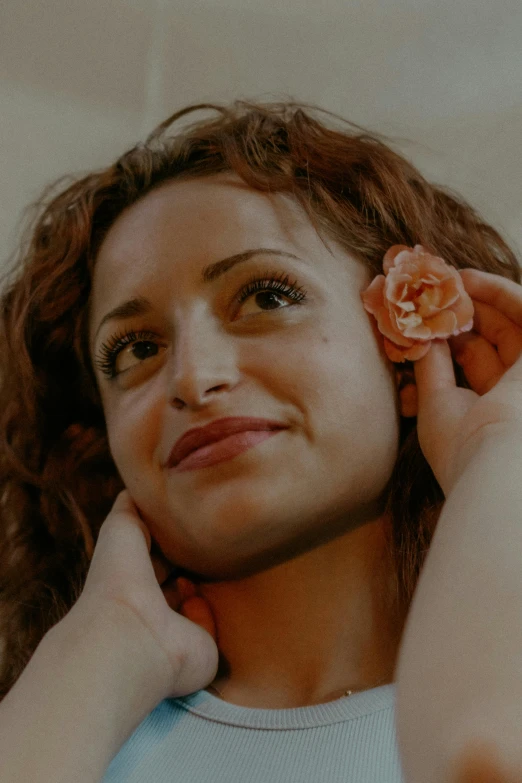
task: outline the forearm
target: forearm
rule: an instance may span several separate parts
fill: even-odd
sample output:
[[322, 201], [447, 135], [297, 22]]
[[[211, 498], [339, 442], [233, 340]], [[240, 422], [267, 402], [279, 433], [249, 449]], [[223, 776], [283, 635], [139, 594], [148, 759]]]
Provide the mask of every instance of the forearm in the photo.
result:
[[109, 618], [100, 618], [86, 633], [65, 618], [41, 643], [18, 681], [0, 705], [0, 783], [97, 783], [102, 779], [109, 764], [126, 740], [161, 699], [161, 680], [156, 684], [153, 671], [148, 679], [150, 687], [143, 686], [143, 656], [137, 645], [134, 650], [131, 637], [128, 646], [113, 643], [118, 626]]
[[417, 587], [406, 625], [398, 661], [396, 715], [399, 747], [407, 783], [447, 783], [448, 762], [463, 750], [467, 741], [475, 737], [491, 740], [506, 763], [522, 763], [521, 727], [522, 723], [522, 436], [515, 431], [503, 439], [485, 440], [446, 500]]

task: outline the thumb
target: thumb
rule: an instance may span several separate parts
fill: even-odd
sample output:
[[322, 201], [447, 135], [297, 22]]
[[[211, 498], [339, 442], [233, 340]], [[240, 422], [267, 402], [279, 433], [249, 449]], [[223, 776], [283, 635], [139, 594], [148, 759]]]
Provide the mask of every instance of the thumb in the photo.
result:
[[458, 473], [458, 452], [463, 419], [476, 397], [475, 392], [457, 386], [450, 347], [447, 340], [433, 340], [426, 355], [414, 363], [414, 368], [418, 399], [417, 432], [420, 447], [446, 497]]
[[420, 441], [424, 430], [426, 438], [428, 432], [435, 438], [441, 437], [450, 439], [474, 400], [477, 396], [475, 392], [458, 387], [454, 369], [452, 356], [450, 347], [446, 338], [433, 341], [427, 354], [421, 359], [413, 363], [417, 389], [418, 403], [418, 428]]
[[438, 339], [432, 341], [430, 348], [425, 356], [413, 363], [418, 396], [419, 408], [425, 407], [436, 392], [450, 388], [455, 388], [457, 384], [453, 364], [450, 348], [446, 339]]
[[434, 340], [425, 356], [413, 363], [417, 390], [418, 409], [417, 416], [417, 429], [419, 442], [424, 453], [430, 463], [429, 457], [438, 444], [445, 442], [453, 427], [460, 418], [461, 413], [457, 399], [457, 386], [450, 349], [447, 340]]
[[180, 611], [185, 617], [205, 629], [214, 639], [217, 643], [218, 638], [216, 623], [212, 612], [209, 605], [205, 599], [199, 596], [195, 596], [186, 600], [183, 604]]
[[162, 589], [163, 594], [169, 606], [180, 614], [203, 628], [217, 641], [217, 627], [213, 612], [207, 600], [200, 594], [195, 584], [181, 577], [176, 579], [175, 582], [168, 582]]
[[101, 526], [85, 583], [84, 592], [99, 591], [107, 594], [124, 593], [127, 585], [147, 585], [155, 582], [154, 568], [150, 557], [151, 545], [151, 535], [131, 497], [127, 490], [123, 490], [118, 495], [109, 514]]

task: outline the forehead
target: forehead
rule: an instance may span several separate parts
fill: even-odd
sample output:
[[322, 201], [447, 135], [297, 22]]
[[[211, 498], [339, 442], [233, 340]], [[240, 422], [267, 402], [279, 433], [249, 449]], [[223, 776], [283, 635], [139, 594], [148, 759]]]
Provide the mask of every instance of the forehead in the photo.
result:
[[252, 189], [234, 173], [228, 172], [199, 179], [167, 182], [124, 211], [110, 228], [99, 250], [95, 265], [90, 311], [91, 328], [106, 311], [126, 300], [139, 295], [158, 297], [165, 296], [170, 289], [181, 293], [184, 285], [191, 286], [204, 266], [251, 248], [268, 247], [289, 251], [301, 258], [313, 257], [317, 272], [324, 280], [348, 272], [346, 253], [331, 239], [324, 245], [302, 207], [291, 194], [262, 192]]
[[193, 262], [200, 258], [202, 263], [244, 249], [257, 239], [282, 241], [289, 246], [307, 248], [313, 236], [318, 241], [315, 230], [299, 204], [288, 195], [280, 193], [265, 193], [252, 189], [235, 174], [227, 173], [201, 179], [169, 182], [148, 194], [121, 214], [110, 229], [100, 248], [96, 263], [96, 274], [106, 269], [110, 273], [127, 271], [131, 260], [145, 264], [153, 258], [166, 257], [172, 262], [185, 259]]
[[104, 313], [126, 299], [140, 294], [157, 296], [159, 290], [171, 290], [174, 280], [178, 291], [187, 275], [182, 274], [185, 270], [197, 276], [201, 267], [253, 247], [270, 246], [288, 250], [299, 256], [314, 238], [320, 241], [302, 208], [294, 199], [280, 193], [274, 194], [253, 190], [232, 171], [202, 178], [167, 182], [149, 193], [122, 213], [110, 228], [100, 247], [95, 263], [90, 310], [91, 329]]

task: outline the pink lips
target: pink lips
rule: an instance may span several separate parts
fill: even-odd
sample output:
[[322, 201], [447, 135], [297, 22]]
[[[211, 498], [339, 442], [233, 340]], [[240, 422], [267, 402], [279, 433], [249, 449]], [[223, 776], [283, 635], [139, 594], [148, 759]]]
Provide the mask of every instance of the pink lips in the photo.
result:
[[229, 417], [214, 421], [207, 425], [189, 430], [176, 442], [167, 462], [167, 468], [177, 467], [182, 460], [183, 464], [180, 470], [202, 467], [234, 456], [264, 440], [282, 429], [286, 429], [288, 425], [281, 422], [262, 418], [242, 417]]

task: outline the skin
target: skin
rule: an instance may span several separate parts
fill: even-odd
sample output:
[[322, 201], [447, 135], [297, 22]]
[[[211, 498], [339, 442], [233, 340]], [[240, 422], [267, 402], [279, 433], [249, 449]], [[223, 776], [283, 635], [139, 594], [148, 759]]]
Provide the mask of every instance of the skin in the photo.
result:
[[[397, 389], [400, 378], [382, 348], [381, 337], [359, 296], [372, 280], [367, 269], [330, 239], [325, 246], [299, 205], [287, 194], [267, 194], [252, 190], [232, 173], [195, 180], [168, 182], [126, 210], [111, 227], [99, 251], [95, 269], [90, 314], [90, 341], [93, 360], [114, 332], [146, 330], [156, 333], [149, 359], [129, 348], [118, 358], [125, 371], [111, 381], [96, 369], [113, 459], [157, 546], [169, 562], [187, 569], [213, 613], [223, 665], [214, 683], [231, 703], [256, 708], [289, 708], [326, 702], [340, 696], [347, 687], [360, 690], [393, 681], [404, 617], [396, 617], [387, 606], [392, 589], [391, 570], [384, 558], [384, 533], [389, 522], [383, 514], [383, 494], [397, 458], [400, 415], [405, 415]], [[198, 470], [178, 472], [163, 466], [176, 440], [188, 429], [235, 414], [283, 421], [289, 428], [232, 459]], [[265, 281], [267, 270], [284, 273], [306, 291], [306, 299], [298, 306], [284, 294], [252, 294], [239, 306], [234, 297], [253, 276]], [[302, 261], [263, 254], [238, 265], [210, 284], [200, 282], [201, 271], [207, 265], [248, 248], [272, 247], [295, 253]], [[145, 296], [153, 305], [150, 313], [109, 322], [94, 336], [105, 313], [135, 296]]]

